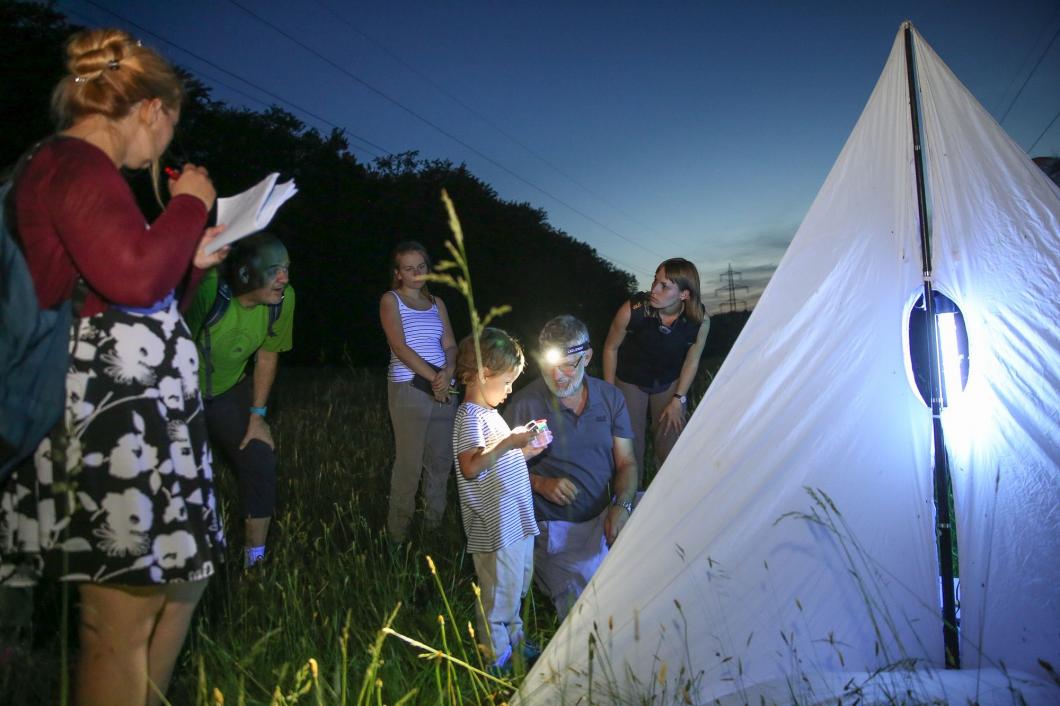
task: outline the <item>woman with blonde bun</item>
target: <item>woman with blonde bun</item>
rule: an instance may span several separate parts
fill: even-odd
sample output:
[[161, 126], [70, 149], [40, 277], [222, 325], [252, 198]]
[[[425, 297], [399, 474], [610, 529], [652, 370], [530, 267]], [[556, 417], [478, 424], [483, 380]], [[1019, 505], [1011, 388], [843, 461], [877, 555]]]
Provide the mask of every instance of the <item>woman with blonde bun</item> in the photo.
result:
[[163, 58], [120, 30], [89, 30], [74, 35], [66, 45], [68, 73], [53, 90], [52, 107], [59, 132], [30, 151], [15, 171], [13, 198], [5, 209], [20, 241], [41, 307], [52, 307], [69, 298], [82, 299], [72, 330], [64, 420], [27, 463], [14, 472], [0, 495], [0, 584], [26, 586], [45, 576], [76, 584], [80, 595], [80, 643], [74, 700], [81, 706], [161, 703], [198, 600], [221, 558], [224, 544], [215, 498], [197, 374], [197, 354], [173, 295], [182, 284], [190, 292], [202, 269], [216, 265], [228, 250], [207, 257], [203, 248], [221, 229], [204, 229], [216, 193], [205, 168], [188, 164], [167, 186], [171, 197], [160, 216], [148, 225], [120, 169], [151, 169], [158, 193], [159, 162], [180, 117], [183, 89], [179, 77]]

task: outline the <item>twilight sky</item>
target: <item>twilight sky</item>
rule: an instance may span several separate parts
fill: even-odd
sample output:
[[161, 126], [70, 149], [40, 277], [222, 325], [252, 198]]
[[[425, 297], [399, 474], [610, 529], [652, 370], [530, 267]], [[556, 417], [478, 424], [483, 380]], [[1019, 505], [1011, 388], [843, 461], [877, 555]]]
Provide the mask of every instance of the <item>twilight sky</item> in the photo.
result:
[[694, 2], [603, 0], [480, 1], [204, 0], [59, 0], [56, 7], [78, 24], [124, 27], [214, 88], [214, 98], [258, 110], [275, 102], [322, 131], [343, 127], [358, 158], [366, 163], [383, 154], [419, 150], [421, 157], [464, 162], [505, 199], [545, 208], [551, 222], [648, 284], [660, 260], [683, 255], [698, 265], [709, 310], [720, 310], [713, 291], [730, 262], [751, 291], [740, 295], [753, 305], [831, 167], [874, 86], [902, 20], [910, 19], [947, 65], [1022, 147], [1033, 156], [1060, 154], [1060, 3], [1054, 0], [875, 2]]

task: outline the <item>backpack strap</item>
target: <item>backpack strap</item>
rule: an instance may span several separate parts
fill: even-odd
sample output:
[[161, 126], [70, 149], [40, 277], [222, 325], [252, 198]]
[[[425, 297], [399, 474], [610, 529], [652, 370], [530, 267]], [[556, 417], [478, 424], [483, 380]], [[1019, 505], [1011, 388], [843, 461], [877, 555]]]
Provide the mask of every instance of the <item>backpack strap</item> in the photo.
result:
[[222, 319], [232, 299], [232, 291], [219, 275], [217, 283], [217, 292], [211, 308], [206, 317], [203, 325], [204, 331], [215, 325]]
[[273, 337], [277, 335], [274, 329], [274, 325], [279, 318], [282, 312], [282, 308], [285, 294], [278, 303], [268, 305], [269, 312], [268, 327], [268, 336]]
[[205, 398], [210, 400], [213, 396], [212, 391], [212, 380], [214, 369], [211, 354], [211, 346], [210, 329], [223, 318], [231, 302], [232, 294], [230, 287], [218, 275], [217, 286], [217, 292], [210, 310], [206, 317], [200, 334], [202, 338], [201, 352], [205, 362]]

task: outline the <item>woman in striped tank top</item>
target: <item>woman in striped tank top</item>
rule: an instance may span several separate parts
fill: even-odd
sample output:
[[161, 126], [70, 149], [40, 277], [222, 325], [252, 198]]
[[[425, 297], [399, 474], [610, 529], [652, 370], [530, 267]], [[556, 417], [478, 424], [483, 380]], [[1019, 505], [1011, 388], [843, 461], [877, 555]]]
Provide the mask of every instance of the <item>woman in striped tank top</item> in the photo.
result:
[[416, 241], [402, 242], [393, 251], [392, 288], [381, 297], [380, 318], [391, 353], [388, 371], [388, 406], [394, 432], [396, 456], [392, 470], [387, 529], [392, 542], [405, 542], [415, 506], [416, 491], [422, 480], [425, 510], [424, 523], [426, 529], [433, 529], [441, 523], [445, 508], [448, 479], [452, 463], [451, 440], [456, 404], [449, 391], [456, 362], [457, 346], [444, 303], [430, 293], [424, 278], [430, 270], [430, 259], [424, 247]]

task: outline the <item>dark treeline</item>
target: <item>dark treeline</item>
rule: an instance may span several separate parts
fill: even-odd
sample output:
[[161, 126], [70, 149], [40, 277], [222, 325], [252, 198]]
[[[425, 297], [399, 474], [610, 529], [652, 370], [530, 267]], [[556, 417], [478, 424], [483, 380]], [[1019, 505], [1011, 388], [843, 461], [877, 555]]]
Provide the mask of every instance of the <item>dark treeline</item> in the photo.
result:
[[[635, 279], [599, 257], [594, 249], [549, 225], [545, 212], [526, 203], [507, 202], [465, 167], [445, 160], [423, 160], [414, 152], [390, 156], [365, 165], [353, 156], [340, 130], [324, 135], [277, 106], [261, 112], [234, 108], [211, 99], [208, 87], [188, 76], [188, 95], [170, 154], [173, 166], [188, 161], [207, 166], [220, 195], [230, 195], [248, 188], [273, 170], [296, 180], [300, 193], [282, 207], [271, 228], [288, 244], [292, 260], [292, 282], [300, 295], [295, 347], [289, 362], [365, 365], [383, 365], [388, 351], [378, 323], [378, 298], [389, 287], [388, 254], [397, 241], [413, 239], [423, 242], [435, 258], [447, 257], [443, 243], [452, 237], [439, 194], [444, 187], [452, 197], [463, 225], [479, 310], [504, 303], [514, 310], [497, 321], [531, 348], [541, 324], [558, 313], [572, 313], [586, 321], [599, 347], [616, 308], [635, 288]], [[48, 113], [49, 92], [63, 73], [63, 44], [75, 27], [49, 5], [7, 0], [0, 2], [0, 65], [4, 66], [0, 98], [0, 113], [5, 129], [0, 136], [0, 164], [12, 164], [25, 149], [53, 130]], [[470, 331], [467, 309], [455, 291], [439, 285], [434, 290], [446, 300], [458, 338]], [[139, 174], [132, 179], [146, 214], [153, 217], [158, 211], [147, 175]], [[713, 327], [725, 330], [725, 342], [712, 332], [711, 351], [727, 351], [735, 332], [729, 326]]]

